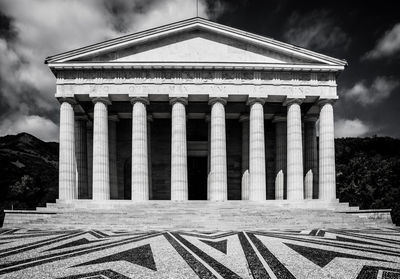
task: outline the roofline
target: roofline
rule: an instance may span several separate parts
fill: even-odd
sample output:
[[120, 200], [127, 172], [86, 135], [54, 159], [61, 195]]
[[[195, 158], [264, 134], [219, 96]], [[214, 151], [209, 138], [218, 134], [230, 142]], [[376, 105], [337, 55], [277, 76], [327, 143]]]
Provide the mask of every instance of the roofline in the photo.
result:
[[274, 47], [282, 52], [286, 52], [293, 55], [304, 56], [305, 58], [317, 60], [325, 63], [346, 66], [348, 62], [299, 47], [269, 38], [244, 31], [207, 20], [199, 17], [196, 17], [142, 31], [102, 42], [90, 45], [70, 51], [47, 57], [45, 61], [46, 64], [59, 61], [62, 62], [69, 58], [76, 58], [85, 55], [89, 52], [94, 53], [114, 47], [124, 46], [135, 41], [150, 39], [158, 35], [168, 34], [171, 31], [185, 30], [187, 28], [201, 27], [206, 28], [214, 28], [214, 30], [221, 33], [225, 33], [225, 35], [233, 34], [238, 37], [243, 37], [248, 40], [253, 41], [259, 44], [267, 44], [270, 46]]
[[203, 69], [226, 70], [238, 69], [249, 70], [263, 70], [286, 71], [303, 71], [326, 72], [340, 72], [344, 70], [345, 66], [337, 65], [315, 64], [295, 64], [273, 63], [232, 63], [210, 62], [131, 62], [65, 62], [61, 63], [49, 63], [49, 67], [54, 71], [60, 70], [79, 69]]

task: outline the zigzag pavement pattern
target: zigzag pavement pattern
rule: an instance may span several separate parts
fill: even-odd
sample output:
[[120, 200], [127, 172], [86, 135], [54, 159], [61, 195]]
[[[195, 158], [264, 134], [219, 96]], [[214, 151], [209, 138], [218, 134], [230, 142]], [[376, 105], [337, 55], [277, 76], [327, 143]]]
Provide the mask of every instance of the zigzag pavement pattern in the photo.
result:
[[50, 230], [0, 229], [0, 278], [56, 278], [60, 279], [85, 278], [98, 279], [110, 278], [114, 279], [143, 278], [282, 278], [346, 278], [365, 279], [370, 278], [385, 279], [400, 278], [400, 228], [370, 229], [357, 230], [341, 229], [281, 230], [208, 232], [170, 231], [151, 231], [143, 233], [126, 231], [90, 230]]

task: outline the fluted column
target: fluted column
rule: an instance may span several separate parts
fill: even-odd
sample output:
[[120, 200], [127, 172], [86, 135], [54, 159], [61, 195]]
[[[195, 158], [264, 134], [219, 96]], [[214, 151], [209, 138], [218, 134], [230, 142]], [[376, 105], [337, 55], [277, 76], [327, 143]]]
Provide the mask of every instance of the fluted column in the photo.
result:
[[242, 158], [241, 166], [242, 172], [241, 171], [242, 176], [241, 191], [241, 200], [248, 200], [249, 198], [249, 116], [247, 115], [241, 115], [239, 119], [239, 123], [240, 121], [242, 125], [242, 150], [241, 154]]
[[303, 164], [302, 132], [301, 110], [300, 105], [302, 100], [296, 99], [291, 99], [286, 102], [287, 106], [287, 200], [300, 200], [304, 199]]
[[242, 175], [243, 175], [245, 171], [249, 169], [249, 116], [247, 115], [241, 115], [239, 121], [241, 122], [242, 128], [242, 164], [241, 162]]
[[172, 116], [171, 161], [171, 200], [178, 200], [176, 201], [188, 200], [188, 185], [187, 162], [186, 116], [185, 106], [187, 105], [187, 98], [173, 98], [169, 101], [172, 106]]
[[108, 111], [107, 106], [112, 103], [106, 98], [93, 98], [94, 106], [93, 133], [93, 200], [110, 200], [110, 190], [109, 155], [108, 126]]
[[265, 149], [264, 126], [264, 116], [263, 105], [265, 101], [262, 99], [251, 99], [248, 103], [250, 106], [250, 121], [249, 144], [249, 200], [266, 200], [266, 180], [265, 157]]
[[61, 104], [60, 109], [60, 135], [59, 142], [60, 140], [59, 151], [59, 200], [71, 200], [77, 198], [76, 179], [75, 145], [74, 116], [74, 111], [73, 106], [75, 102], [72, 98], [60, 99]]
[[304, 126], [305, 148], [305, 174], [304, 193], [305, 199], [311, 199], [315, 197], [316, 187], [318, 180], [318, 152], [317, 147], [316, 126], [317, 116], [313, 115], [307, 115], [304, 119]]
[[117, 163], [117, 128], [118, 116], [116, 115], [110, 115], [108, 119], [109, 131], [109, 153], [110, 175], [110, 195], [111, 199], [118, 199], [118, 186]]
[[139, 201], [144, 201], [149, 200], [148, 168], [148, 159], [147, 136], [147, 116], [146, 107], [149, 103], [147, 98], [138, 98], [131, 98], [132, 108], [132, 180], [132, 190], [132, 200]]
[[[207, 156], [207, 172], [209, 175], [211, 168], [211, 163], [210, 165], [211, 157], [211, 115], [209, 114], [207, 114], [205, 118], [205, 122], [207, 123], [207, 151], [208, 149]], [[207, 192], [207, 198], [209, 201], [209, 192]], [[209, 178], [208, 176], [207, 180]]]
[[208, 178], [208, 194], [209, 200], [216, 201], [222, 201], [227, 200], [227, 168], [226, 145], [225, 113], [224, 105], [226, 104], [226, 100], [221, 98], [211, 98], [209, 102], [211, 106], [211, 142], [210, 147], [211, 151], [210, 166], [210, 172]]
[[279, 116], [275, 116], [273, 120], [275, 124], [275, 144], [276, 148], [275, 163], [275, 200], [284, 200], [284, 194], [286, 178], [287, 159], [286, 155], [287, 149], [287, 130], [286, 117]]
[[88, 199], [89, 195], [88, 183], [87, 148], [87, 132], [86, 128], [87, 122], [87, 116], [77, 116], [75, 119], [75, 149], [76, 157], [77, 173], [77, 177], [78, 199]]
[[87, 122], [87, 155], [88, 175], [88, 199], [92, 199], [93, 193], [93, 185], [92, 181], [93, 177], [93, 123], [94, 122], [91, 121]]
[[335, 157], [334, 134], [334, 118], [333, 111], [332, 100], [323, 100], [319, 102], [320, 107], [319, 128], [319, 198], [328, 201], [336, 199], [336, 188], [335, 165]]
[[151, 115], [148, 115], [147, 118], [147, 135], [148, 159], [148, 171], [149, 197], [150, 201], [153, 197], [152, 188], [152, 164], [151, 145], [151, 130], [152, 124], [153, 119]]

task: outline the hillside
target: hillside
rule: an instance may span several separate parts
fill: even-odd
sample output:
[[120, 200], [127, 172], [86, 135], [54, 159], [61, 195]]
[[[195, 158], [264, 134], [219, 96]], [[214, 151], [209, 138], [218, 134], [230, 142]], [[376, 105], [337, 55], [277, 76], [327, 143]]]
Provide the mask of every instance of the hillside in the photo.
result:
[[[386, 137], [374, 137], [370, 138], [348, 138], [336, 139], [337, 194], [341, 201], [346, 201], [359, 206], [363, 209], [374, 208], [392, 208], [393, 221], [400, 225], [400, 140]], [[43, 205], [47, 202], [54, 202], [57, 197], [58, 171], [58, 143], [46, 143], [26, 133], [22, 133], [14, 136], [0, 137], [0, 163], [1, 167], [0, 184], [0, 201], [4, 208], [10, 208], [11, 204], [16, 208], [34, 208], [39, 205]]]
[[378, 208], [392, 208], [392, 218], [394, 223], [400, 225], [400, 140], [387, 137], [374, 137], [370, 138], [344, 138], [335, 140], [336, 154], [337, 188], [338, 197], [342, 201], [347, 201], [354, 205], [358, 205], [361, 209]]
[[27, 133], [22, 133], [17, 135], [11, 135], [0, 138], [0, 163], [1, 167], [0, 184], [0, 203], [6, 208], [10, 208], [12, 204], [16, 208], [34, 208], [38, 205], [43, 205], [47, 202], [56, 200], [57, 195], [58, 173], [58, 143], [50, 142], [44, 142], [37, 138]]

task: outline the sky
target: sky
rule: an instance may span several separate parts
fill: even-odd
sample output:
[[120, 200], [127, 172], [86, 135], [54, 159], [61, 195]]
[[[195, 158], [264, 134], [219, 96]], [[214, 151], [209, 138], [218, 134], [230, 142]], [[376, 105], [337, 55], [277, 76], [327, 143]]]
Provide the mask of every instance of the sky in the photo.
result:
[[[335, 137], [391, 136], [400, 139], [400, 16], [395, 1], [337, 1], [239, 0], [199, 0], [199, 15], [215, 22], [292, 44], [348, 61], [348, 66], [338, 79], [339, 100], [335, 103]], [[55, 97], [55, 78], [44, 63], [46, 57], [90, 44], [196, 16], [196, 0], [0, 0], [0, 136], [22, 132], [27, 132], [47, 141], [58, 141], [59, 104]]]

